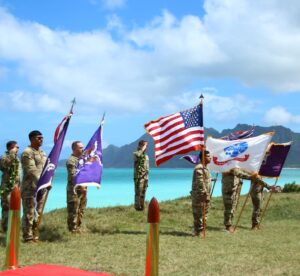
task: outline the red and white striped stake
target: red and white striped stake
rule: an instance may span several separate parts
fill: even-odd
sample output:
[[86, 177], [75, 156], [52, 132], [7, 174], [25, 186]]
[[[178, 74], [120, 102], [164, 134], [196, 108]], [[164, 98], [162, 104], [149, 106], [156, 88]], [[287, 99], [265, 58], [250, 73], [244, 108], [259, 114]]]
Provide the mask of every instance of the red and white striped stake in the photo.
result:
[[4, 267], [6, 269], [16, 269], [18, 266], [18, 260], [20, 240], [20, 214], [21, 200], [20, 191], [18, 187], [19, 186], [15, 186], [11, 192], [10, 205], [9, 215], [8, 222], [8, 227], [6, 239], [6, 257]]
[[157, 276], [158, 274], [159, 252], [159, 228], [160, 214], [159, 205], [156, 199], [156, 198], [153, 197], [150, 202], [148, 209], [148, 217], [149, 229], [147, 237], [146, 252], [146, 262], [145, 275], [148, 276]]

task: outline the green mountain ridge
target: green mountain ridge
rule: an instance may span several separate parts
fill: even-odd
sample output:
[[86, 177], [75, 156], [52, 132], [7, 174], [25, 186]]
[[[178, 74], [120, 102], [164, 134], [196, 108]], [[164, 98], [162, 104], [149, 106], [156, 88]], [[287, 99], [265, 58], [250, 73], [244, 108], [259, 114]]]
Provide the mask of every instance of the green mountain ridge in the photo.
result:
[[[155, 167], [154, 158], [154, 145], [152, 137], [146, 133], [141, 137], [129, 144], [119, 147], [112, 145], [110, 145], [103, 150], [103, 163], [106, 168], [131, 168], [133, 163], [133, 153], [137, 147], [138, 141], [142, 139], [148, 141], [148, 153], [151, 167]], [[297, 133], [283, 126], [273, 126], [267, 127], [255, 126], [254, 136], [270, 132], [275, 132], [272, 142], [281, 143], [293, 141], [293, 143], [285, 164], [285, 167], [295, 168], [300, 167], [300, 133]], [[205, 140], [207, 136], [219, 138], [229, 134], [229, 133], [248, 129], [253, 126], [246, 124], [238, 124], [234, 129], [225, 129], [220, 132], [212, 128], [205, 128]], [[180, 159], [180, 154], [160, 166], [160, 168], [182, 168], [193, 167], [193, 165], [186, 161]], [[66, 160], [61, 160], [59, 165], [64, 165]]]

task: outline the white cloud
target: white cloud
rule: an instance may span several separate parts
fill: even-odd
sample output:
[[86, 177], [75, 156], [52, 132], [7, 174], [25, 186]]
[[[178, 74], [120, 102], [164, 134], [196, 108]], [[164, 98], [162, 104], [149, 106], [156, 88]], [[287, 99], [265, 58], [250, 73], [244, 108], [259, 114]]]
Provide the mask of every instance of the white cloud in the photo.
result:
[[294, 115], [287, 111], [284, 107], [280, 106], [277, 106], [272, 108], [265, 113], [264, 118], [265, 123], [273, 125], [286, 125], [292, 123], [300, 124], [300, 115]]
[[107, 9], [111, 9], [111, 10], [113, 9], [120, 8], [124, 6], [126, 2], [126, 0], [102, 0], [102, 2], [103, 6], [107, 8]]
[[[288, 5], [283, 5], [280, 0], [264, 2], [240, 0], [226, 1], [209, 0], [205, 2], [205, 18], [188, 15], [178, 19], [167, 11], [145, 26], [133, 28], [126, 32], [129, 26], [123, 26], [119, 18], [111, 16], [106, 29], [80, 33], [73, 33], [66, 31], [56, 31], [37, 23], [19, 20], [0, 7], [0, 59], [8, 64], [13, 62], [16, 68], [4, 71], [7, 76], [17, 74], [27, 81], [33, 92], [24, 92], [21, 86], [19, 92], [11, 92], [16, 99], [12, 106], [16, 108], [22, 103], [24, 110], [31, 110], [37, 106], [49, 110], [63, 109], [76, 96], [79, 110], [86, 112], [101, 111], [133, 112], [148, 111], [163, 107], [168, 112], [193, 101], [184, 92], [195, 81], [201, 78], [212, 79], [223, 79], [229, 77], [240, 80], [249, 86], [262, 85], [277, 91], [300, 91], [300, 47], [300, 20], [297, 16], [300, 12], [300, 2], [293, 0], [293, 9]], [[230, 116], [235, 117], [244, 112], [250, 112], [254, 104], [241, 95], [236, 95], [231, 99], [227, 97], [222, 98], [213, 94], [207, 97], [207, 101], [214, 101], [216, 117], [225, 118], [224, 114], [230, 111]], [[121, 7], [126, 1], [106, 1], [107, 6]], [[117, 40], [110, 32], [114, 29], [122, 30]]]
[[6, 92], [2, 93], [2, 99], [0, 103], [3, 109], [8, 109], [7, 108], [19, 111], [36, 112], [41, 112], [39, 111], [48, 112], [52, 111], [61, 112], [66, 112], [62, 103], [58, 99], [45, 94], [30, 93], [25, 91], [14, 91], [12, 92]]
[[217, 122], [224, 122], [239, 121], [240, 117], [246, 114], [251, 113], [253, 114], [257, 112], [257, 107], [260, 106], [260, 102], [256, 100], [252, 100], [244, 95], [238, 93], [232, 96], [219, 96], [220, 93], [215, 88], [207, 87], [201, 90], [197, 91], [191, 91], [185, 92], [178, 96], [170, 97], [170, 101], [168, 101], [162, 105], [166, 112], [173, 113], [190, 108], [191, 108], [191, 103], [198, 104], [200, 101], [199, 97], [202, 93], [204, 97], [203, 107], [204, 105], [204, 117], [208, 114], [211, 119]]
[[297, 46], [300, 42], [300, 19], [295, 15], [300, 13], [300, 5], [299, 1], [291, 1], [287, 4], [279, 0], [269, 1], [258, 1], [240, 0], [226, 1], [210, 0], [205, 2], [205, 8], [207, 13], [204, 19], [204, 23], [207, 31], [211, 37], [222, 49], [228, 58], [228, 62], [224, 63], [219, 69], [222, 76], [226, 71], [228, 75], [237, 77], [249, 85], [262, 85], [281, 92], [290, 91], [300, 91], [300, 81], [298, 77], [300, 70], [300, 50]]

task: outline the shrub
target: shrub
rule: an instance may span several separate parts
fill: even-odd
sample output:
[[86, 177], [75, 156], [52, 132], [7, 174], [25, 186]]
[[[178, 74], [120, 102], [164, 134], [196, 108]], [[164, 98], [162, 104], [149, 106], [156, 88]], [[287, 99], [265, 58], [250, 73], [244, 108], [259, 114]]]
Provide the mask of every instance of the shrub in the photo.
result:
[[285, 184], [283, 190], [281, 191], [287, 193], [290, 192], [300, 192], [300, 185], [295, 183], [295, 181], [291, 183], [287, 183]]

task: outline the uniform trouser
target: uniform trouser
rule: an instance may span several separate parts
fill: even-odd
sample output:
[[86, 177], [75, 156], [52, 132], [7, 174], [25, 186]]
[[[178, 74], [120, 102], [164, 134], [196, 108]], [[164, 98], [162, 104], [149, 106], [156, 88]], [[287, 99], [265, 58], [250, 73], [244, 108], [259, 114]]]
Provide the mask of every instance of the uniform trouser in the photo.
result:
[[10, 193], [4, 192], [1, 197], [1, 202], [2, 214], [2, 218], [1, 223], [3, 231], [5, 232], [7, 231], [8, 223], [8, 216], [10, 204]]
[[261, 207], [263, 199], [263, 186], [257, 183], [253, 183], [253, 184], [250, 194], [252, 201], [253, 206], [252, 219], [252, 224], [255, 225], [259, 224], [261, 211]]
[[35, 209], [35, 201], [33, 196], [28, 196], [22, 195], [23, 213], [22, 223], [22, 227], [23, 237], [24, 241], [34, 240], [38, 240], [39, 238], [38, 227], [39, 221], [41, 217], [48, 192], [48, 190], [44, 189], [43, 191], [42, 189], [36, 208], [36, 212]]
[[224, 207], [224, 225], [227, 227], [231, 226], [234, 215], [234, 213], [237, 207], [239, 200], [242, 184], [242, 182], [236, 183], [238, 184], [230, 183], [222, 184], [222, 192]]
[[135, 209], [138, 210], [143, 210], [144, 208], [145, 196], [148, 185], [148, 179], [146, 178], [136, 178], [134, 179], [135, 185]]
[[68, 230], [72, 232], [76, 231], [80, 229], [82, 223], [82, 219], [87, 203], [87, 191], [85, 188], [84, 190], [76, 189], [76, 194], [72, 191], [68, 192], [67, 197], [67, 206], [68, 216], [67, 218]]
[[203, 219], [203, 212], [205, 208], [205, 219], [206, 221], [209, 207], [209, 203], [205, 203], [207, 202], [200, 200], [204, 198], [203, 197], [199, 191], [192, 191], [191, 196], [192, 194], [192, 208], [194, 223], [194, 233], [197, 234], [204, 228]]

